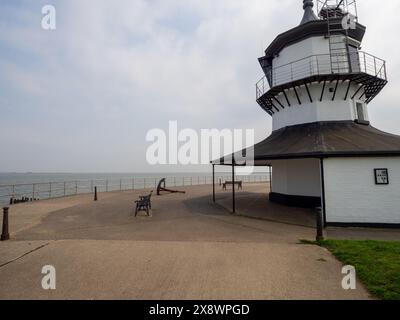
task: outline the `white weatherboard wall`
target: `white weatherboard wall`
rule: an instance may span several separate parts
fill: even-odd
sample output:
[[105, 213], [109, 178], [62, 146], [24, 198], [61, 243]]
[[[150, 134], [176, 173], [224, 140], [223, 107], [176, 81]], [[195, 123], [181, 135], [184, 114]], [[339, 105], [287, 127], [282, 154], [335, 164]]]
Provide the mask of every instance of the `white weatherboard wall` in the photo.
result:
[[[383, 158], [375, 157], [377, 158], [332, 158], [324, 160], [325, 173], [326, 211], [328, 223], [375, 223], [400, 224], [400, 157]], [[379, 169], [386, 168], [389, 170], [389, 185], [376, 185], [375, 180], [374, 169]]]
[[273, 182], [272, 187], [273, 192], [287, 195], [320, 197], [321, 195], [320, 170], [319, 161], [318, 159], [298, 159], [294, 160], [277, 160], [272, 162], [273, 171], [272, 172], [273, 177], [272, 178]]

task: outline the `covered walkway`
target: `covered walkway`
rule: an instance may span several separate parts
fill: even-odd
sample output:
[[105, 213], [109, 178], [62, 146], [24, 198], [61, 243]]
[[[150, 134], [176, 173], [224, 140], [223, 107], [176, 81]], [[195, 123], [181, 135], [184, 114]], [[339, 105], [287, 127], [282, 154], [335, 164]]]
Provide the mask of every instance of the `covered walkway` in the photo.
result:
[[[316, 224], [316, 213], [314, 209], [300, 208], [283, 206], [270, 201], [268, 200], [270, 189], [268, 184], [246, 184], [244, 190], [236, 190], [236, 201], [235, 215], [263, 220], [288, 224], [312, 228], [315, 230]], [[231, 190], [223, 191], [221, 187], [217, 186], [216, 195], [216, 203], [229, 211], [232, 211], [232, 199]]]

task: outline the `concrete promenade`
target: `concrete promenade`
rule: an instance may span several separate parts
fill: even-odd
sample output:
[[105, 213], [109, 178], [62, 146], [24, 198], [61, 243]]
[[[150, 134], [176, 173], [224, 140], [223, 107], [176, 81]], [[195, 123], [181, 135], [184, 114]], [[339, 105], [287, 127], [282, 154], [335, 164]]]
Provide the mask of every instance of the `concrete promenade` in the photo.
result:
[[[100, 194], [98, 202], [92, 202], [92, 195], [86, 195], [15, 205], [10, 210], [10, 228], [12, 240], [0, 243], [0, 299], [241, 299], [368, 299], [369, 295], [360, 283], [355, 291], [342, 290], [341, 264], [326, 250], [319, 247], [298, 244], [300, 239], [314, 240], [313, 212], [301, 209], [295, 209], [269, 204], [266, 197], [265, 184], [245, 184], [243, 191], [238, 193], [238, 215], [231, 215], [229, 211], [231, 193], [218, 190], [216, 205], [211, 202], [211, 186], [186, 187], [187, 194], [154, 195], [152, 216], [135, 218], [133, 214], [133, 202], [143, 191]], [[53, 265], [56, 269], [57, 290], [46, 291], [41, 288], [41, 270], [44, 265]], [[254, 206], [254, 210], [247, 209], [249, 204]]]

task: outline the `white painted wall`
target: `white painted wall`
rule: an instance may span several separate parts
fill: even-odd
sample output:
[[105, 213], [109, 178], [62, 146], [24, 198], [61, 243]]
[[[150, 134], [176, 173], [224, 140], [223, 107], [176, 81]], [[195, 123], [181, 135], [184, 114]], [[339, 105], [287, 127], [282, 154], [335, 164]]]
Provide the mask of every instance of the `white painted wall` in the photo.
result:
[[279, 54], [280, 55], [273, 59], [273, 68], [277, 67], [314, 55], [325, 54], [329, 54], [329, 40], [322, 36], [317, 37], [311, 37], [302, 41], [295, 43], [294, 44], [284, 48]]
[[296, 159], [294, 160], [277, 160], [272, 162], [272, 167], [273, 169], [272, 174], [273, 178], [272, 191], [278, 193], [288, 195], [321, 197], [320, 171], [319, 160], [317, 159]]
[[[333, 94], [330, 90], [335, 88], [336, 83], [327, 84], [322, 101], [320, 101], [323, 84], [318, 83], [314, 83], [309, 86], [310, 94], [312, 98], [313, 102], [311, 103], [306, 90], [305, 86], [296, 89], [302, 104], [299, 106], [294, 90], [292, 89], [286, 91], [291, 106], [289, 107], [283, 93], [276, 97], [285, 108], [283, 110], [276, 102], [274, 103], [278, 108], [280, 112], [276, 112], [272, 115], [273, 123], [273, 130], [277, 130], [284, 127], [289, 126], [306, 123], [310, 123], [322, 121], [344, 121], [349, 120], [354, 121], [357, 117], [355, 101], [365, 102], [364, 98], [360, 100], [356, 99], [362, 95], [363, 91], [362, 89], [353, 100], [351, 98], [358, 89], [358, 85], [352, 84], [350, 88], [347, 100], [344, 100], [348, 85], [347, 81], [338, 85], [336, 96], [332, 102]], [[365, 107], [365, 115], [368, 120], [368, 112], [366, 104]]]
[[[400, 158], [396, 157], [386, 158], [332, 158], [324, 160], [325, 173], [326, 203], [327, 222], [354, 223], [400, 223]], [[375, 185], [374, 168], [388, 168], [390, 185]]]

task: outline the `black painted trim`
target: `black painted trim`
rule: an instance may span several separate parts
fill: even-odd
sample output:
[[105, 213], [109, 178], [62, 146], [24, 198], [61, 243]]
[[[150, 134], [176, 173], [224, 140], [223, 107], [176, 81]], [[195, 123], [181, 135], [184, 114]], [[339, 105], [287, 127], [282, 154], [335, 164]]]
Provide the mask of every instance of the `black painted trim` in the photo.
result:
[[361, 125], [370, 125], [370, 121], [356, 119], [354, 122]]
[[323, 99], [323, 96], [325, 91], [326, 83], [326, 79], [324, 79], [324, 81], [321, 94], [320, 101], [324, 100]]
[[284, 95], [286, 100], [289, 107], [291, 107], [291, 105], [287, 95], [284, 89], [283, 91], [282, 91]]
[[307, 83], [305, 82], [304, 84], [306, 88], [307, 93], [311, 103], [313, 103], [313, 101], [309, 88]]
[[348, 223], [332, 222], [328, 222], [327, 225], [329, 227], [334, 227], [353, 228], [370, 228], [389, 229], [400, 229], [400, 224], [380, 223]]
[[321, 205], [321, 198], [319, 197], [304, 196], [288, 195], [279, 193], [271, 192], [269, 195], [269, 200], [272, 202], [284, 205], [291, 207], [312, 208], [320, 207]]

